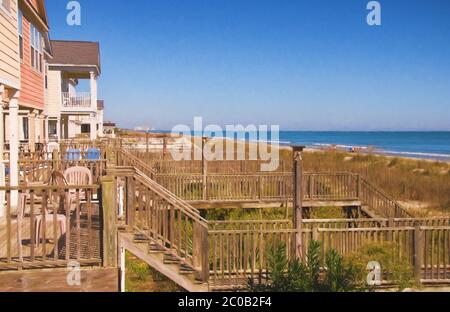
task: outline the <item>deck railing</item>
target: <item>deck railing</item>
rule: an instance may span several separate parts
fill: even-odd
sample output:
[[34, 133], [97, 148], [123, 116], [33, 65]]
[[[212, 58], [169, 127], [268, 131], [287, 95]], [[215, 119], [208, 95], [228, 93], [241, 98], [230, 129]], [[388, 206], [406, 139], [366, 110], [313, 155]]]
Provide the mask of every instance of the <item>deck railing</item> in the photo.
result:
[[[423, 283], [450, 283], [450, 226], [420, 226], [420, 224], [444, 224], [449, 222], [450, 218], [433, 218], [427, 219], [416, 219], [416, 227], [401, 226], [402, 219], [387, 220], [388, 219], [304, 220], [302, 234], [302, 251], [305, 256], [312, 239], [322, 243], [321, 254], [333, 249], [345, 256], [355, 255], [374, 243], [390, 248], [392, 257], [410, 266], [411, 271]], [[285, 245], [288, 259], [293, 259], [295, 255], [295, 238], [296, 230], [292, 229], [292, 223], [288, 220], [256, 220], [252, 221], [209, 221], [210, 263], [210, 282], [216, 287], [228, 287], [245, 286], [249, 279], [264, 282], [268, 268], [267, 255], [271, 247], [281, 243]], [[391, 272], [386, 272], [385, 278], [389, 280]], [[389, 227], [390, 222], [395, 226]]]
[[[0, 270], [16, 270], [42, 268], [64, 267], [74, 260], [77, 264], [90, 266], [101, 265], [102, 261], [100, 250], [100, 235], [101, 223], [99, 201], [99, 187], [94, 185], [86, 186], [81, 185], [77, 186], [68, 186], [64, 188], [54, 186], [38, 187], [0, 187], [0, 191], [6, 192], [5, 218], [0, 221]], [[19, 206], [11, 201], [18, 196]]]
[[62, 92], [61, 94], [62, 108], [67, 108], [91, 108], [92, 103], [91, 102], [91, 96], [90, 92], [79, 92], [75, 94], [74, 94], [67, 92]]
[[209, 279], [208, 260], [208, 226], [206, 220], [201, 217], [198, 211], [135, 168], [116, 168], [113, 172], [116, 179], [124, 180], [126, 197], [125, 212], [126, 225], [141, 234], [144, 240], [149, 238], [154, 243], [153, 247], [165, 252], [185, 266], [196, 271], [198, 275], [198, 279], [205, 282]]
[[58, 159], [54, 160], [22, 160], [18, 161], [20, 178], [21, 183], [28, 184], [33, 184], [38, 183], [45, 184], [49, 179], [51, 175], [55, 170], [58, 171], [63, 172], [69, 168], [74, 167], [81, 167], [88, 168], [91, 172], [94, 183], [99, 183], [100, 178], [106, 174], [107, 161], [106, 159], [96, 160], [89, 160], [85, 159], [79, 160], [71, 160]]
[[407, 218], [411, 216], [400, 204], [388, 196], [388, 195], [365, 179], [358, 176], [358, 196], [364, 204], [368, 206], [377, 214], [381, 217], [394, 218]]

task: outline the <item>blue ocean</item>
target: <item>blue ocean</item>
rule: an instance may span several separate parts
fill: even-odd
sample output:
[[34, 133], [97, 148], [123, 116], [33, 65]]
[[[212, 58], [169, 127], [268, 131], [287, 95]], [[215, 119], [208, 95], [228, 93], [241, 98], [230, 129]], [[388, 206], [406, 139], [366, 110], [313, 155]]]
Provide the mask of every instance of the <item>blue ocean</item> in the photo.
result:
[[[310, 148], [324, 148], [335, 147], [341, 150], [351, 150], [356, 148], [361, 151], [370, 151], [382, 154], [401, 157], [429, 159], [450, 161], [450, 132], [331, 132], [309, 131], [281, 131], [279, 135], [279, 141], [280, 145], [303, 145]], [[252, 140], [247, 133], [246, 140]], [[193, 133], [193, 135], [203, 135], [199, 133]], [[154, 132], [169, 132], [167, 131], [151, 131]]]
[[280, 140], [281, 144], [297, 144], [315, 148], [335, 146], [341, 149], [345, 149], [360, 148], [361, 150], [370, 149], [376, 152], [388, 155], [404, 157], [445, 160], [450, 160], [450, 132], [282, 132], [280, 134]]

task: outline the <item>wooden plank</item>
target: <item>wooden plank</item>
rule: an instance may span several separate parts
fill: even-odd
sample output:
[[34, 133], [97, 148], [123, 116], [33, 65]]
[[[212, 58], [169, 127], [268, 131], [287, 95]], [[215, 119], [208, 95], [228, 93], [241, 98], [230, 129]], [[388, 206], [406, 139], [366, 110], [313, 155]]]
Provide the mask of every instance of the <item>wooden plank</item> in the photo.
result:
[[69, 271], [66, 269], [42, 270], [32, 270], [28, 271], [0, 273], [0, 292], [118, 292], [118, 287], [119, 273], [117, 268], [107, 269], [100, 268], [98, 269], [81, 269], [80, 272], [81, 275], [80, 286], [69, 286], [67, 282], [67, 278]]

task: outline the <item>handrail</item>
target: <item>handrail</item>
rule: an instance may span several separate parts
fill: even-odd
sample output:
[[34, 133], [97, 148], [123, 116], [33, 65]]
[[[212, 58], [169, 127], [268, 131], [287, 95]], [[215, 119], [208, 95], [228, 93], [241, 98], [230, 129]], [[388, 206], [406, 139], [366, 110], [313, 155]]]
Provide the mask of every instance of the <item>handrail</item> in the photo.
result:
[[119, 148], [121, 149], [118, 149], [119, 154], [121, 154], [121, 158], [122, 162], [124, 161], [127, 163], [124, 165], [132, 165], [143, 172], [148, 176], [151, 178], [155, 177], [156, 171], [140, 159], [129, 152], [123, 148]]
[[406, 210], [406, 209], [380, 189], [372, 184], [363, 177], [359, 176], [359, 196], [361, 200], [367, 204], [373, 209], [377, 212], [383, 214], [382, 217], [388, 217], [386, 218], [397, 217], [395, 218], [413, 217]]
[[208, 221], [201, 216], [199, 211], [183, 200], [179, 198], [156, 182], [147, 176], [142, 172], [135, 168], [134, 168], [136, 173], [135, 178], [145, 186], [149, 187], [149, 188], [171, 204], [180, 208], [181, 208], [193, 218], [207, 228], [208, 226]]

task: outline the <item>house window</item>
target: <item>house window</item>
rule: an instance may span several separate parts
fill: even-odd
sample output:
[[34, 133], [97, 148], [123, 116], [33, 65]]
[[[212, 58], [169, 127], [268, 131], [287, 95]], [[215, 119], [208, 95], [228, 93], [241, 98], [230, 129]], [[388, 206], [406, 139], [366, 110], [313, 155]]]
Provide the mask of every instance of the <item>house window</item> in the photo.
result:
[[90, 132], [90, 124], [82, 124], [81, 127], [81, 133], [84, 134], [89, 134]]
[[23, 61], [23, 16], [21, 11], [19, 11], [18, 16], [18, 21], [19, 39], [19, 48], [20, 60]]
[[30, 35], [31, 57], [31, 66], [35, 69], [40, 72], [42, 72], [42, 36], [40, 32], [31, 24], [30, 25]]
[[0, 6], [8, 12], [11, 12], [11, 0], [0, 0]]

